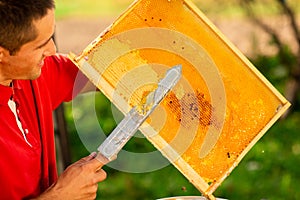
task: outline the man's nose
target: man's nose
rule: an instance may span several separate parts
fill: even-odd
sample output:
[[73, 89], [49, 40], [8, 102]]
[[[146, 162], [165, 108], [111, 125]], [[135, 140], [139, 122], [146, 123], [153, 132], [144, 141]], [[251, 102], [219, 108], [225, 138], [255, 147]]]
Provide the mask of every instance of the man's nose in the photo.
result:
[[56, 46], [53, 39], [51, 39], [47, 44], [45, 47], [44, 55], [46, 56], [50, 56], [55, 54], [56, 52]]

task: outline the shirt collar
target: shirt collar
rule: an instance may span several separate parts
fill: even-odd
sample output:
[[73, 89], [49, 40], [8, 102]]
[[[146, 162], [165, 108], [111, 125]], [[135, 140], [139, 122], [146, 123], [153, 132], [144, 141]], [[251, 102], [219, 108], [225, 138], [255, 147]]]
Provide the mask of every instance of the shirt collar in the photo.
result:
[[16, 89], [21, 89], [20, 81], [18, 80], [13, 80], [13, 88]]
[[8, 86], [5, 86], [0, 84], [0, 105], [7, 105], [9, 99], [12, 95], [13, 94], [13, 90], [12, 87]]
[[13, 94], [13, 90], [15, 89], [19, 89], [21, 88], [20, 85], [19, 81], [14, 80], [13, 83], [13, 87], [1, 85], [0, 83], [0, 105], [7, 105], [7, 104], [9, 100]]

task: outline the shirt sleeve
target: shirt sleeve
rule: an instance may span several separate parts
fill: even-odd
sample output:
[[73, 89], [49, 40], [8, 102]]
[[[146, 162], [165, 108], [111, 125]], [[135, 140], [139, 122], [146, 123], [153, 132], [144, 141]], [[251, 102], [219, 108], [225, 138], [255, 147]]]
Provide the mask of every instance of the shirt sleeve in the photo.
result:
[[79, 70], [73, 62], [68, 58], [66, 56], [57, 54], [58, 55], [51, 56], [46, 58], [44, 65], [42, 69], [42, 78], [46, 81], [47, 85], [48, 92], [51, 100], [53, 109], [57, 108], [61, 103], [72, 100], [81, 90], [84, 87], [88, 80]]

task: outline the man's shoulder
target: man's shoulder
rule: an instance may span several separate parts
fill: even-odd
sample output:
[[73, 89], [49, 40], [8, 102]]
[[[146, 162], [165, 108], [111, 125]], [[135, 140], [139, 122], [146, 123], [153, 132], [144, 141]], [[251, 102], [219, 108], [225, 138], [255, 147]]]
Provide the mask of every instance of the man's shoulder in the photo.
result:
[[64, 54], [54, 54], [56, 55], [52, 55], [45, 58], [44, 62], [46, 62], [43, 64], [48, 65], [57, 65], [66, 64], [70, 64], [74, 65], [70, 59]]
[[46, 57], [44, 61], [44, 65], [42, 69], [42, 76], [50, 76], [50, 79], [53, 80], [53, 78], [61, 76], [72, 76], [73, 74], [77, 74], [78, 70], [78, 69], [76, 66], [66, 55], [62, 54], [57, 54], [50, 56]]

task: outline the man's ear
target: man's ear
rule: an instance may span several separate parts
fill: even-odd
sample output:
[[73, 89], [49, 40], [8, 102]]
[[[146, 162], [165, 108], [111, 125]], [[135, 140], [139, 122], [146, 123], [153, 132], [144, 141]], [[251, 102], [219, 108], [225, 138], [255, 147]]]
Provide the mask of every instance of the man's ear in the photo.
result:
[[3, 49], [0, 45], [0, 64], [2, 62], [4, 54], [3, 51]]
[[0, 47], [0, 63], [3, 61], [6, 56], [10, 55], [8, 50], [1, 46]]

